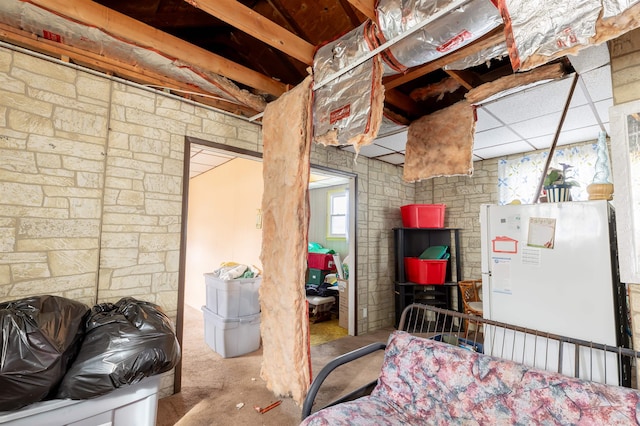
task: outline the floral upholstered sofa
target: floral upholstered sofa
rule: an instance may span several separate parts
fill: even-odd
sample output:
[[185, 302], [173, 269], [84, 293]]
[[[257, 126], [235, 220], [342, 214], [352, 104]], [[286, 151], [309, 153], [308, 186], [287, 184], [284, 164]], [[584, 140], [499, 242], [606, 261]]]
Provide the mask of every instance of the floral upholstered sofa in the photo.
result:
[[525, 425], [640, 425], [640, 392], [633, 389], [597, 383], [532, 368], [510, 361], [485, 355], [433, 340], [417, 337], [402, 331], [396, 331], [390, 336], [377, 386], [370, 395], [323, 409], [304, 419], [302, 425], [308, 426], [319, 425], [494, 425], [514, 424]]

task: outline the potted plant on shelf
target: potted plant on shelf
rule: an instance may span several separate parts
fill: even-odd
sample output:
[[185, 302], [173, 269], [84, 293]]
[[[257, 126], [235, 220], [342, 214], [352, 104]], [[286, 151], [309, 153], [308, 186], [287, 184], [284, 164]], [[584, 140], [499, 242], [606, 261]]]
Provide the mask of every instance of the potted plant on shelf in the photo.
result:
[[547, 198], [548, 202], [554, 202], [571, 201], [571, 193], [570, 191], [573, 186], [579, 186], [579, 183], [573, 180], [568, 180], [568, 174], [567, 172], [572, 166], [561, 162], [562, 170], [555, 168], [551, 168], [545, 177], [543, 184], [547, 194]]

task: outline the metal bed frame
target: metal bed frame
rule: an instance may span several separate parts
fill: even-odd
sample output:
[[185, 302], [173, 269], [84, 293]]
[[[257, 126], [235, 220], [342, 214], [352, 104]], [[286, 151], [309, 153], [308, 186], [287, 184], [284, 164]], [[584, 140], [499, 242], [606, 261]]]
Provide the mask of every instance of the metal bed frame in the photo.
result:
[[[398, 329], [422, 337], [438, 340], [492, 356], [510, 360], [529, 366], [587, 380], [616, 385], [638, 388], [637, 377], [639, 352], [620, 346], [602, 344], [540, 331], [427, 305], [411, 304], [404, 309], [400, 318]], [[340, 356], [332, 360], [321, 370], [313, 381], [303, 404], [302, 419], [310, 415], [317, 394], [328, 375], [338, 367], [359, 358], [386, 348], [386, 343], [379, 342], [371, 344]], [[378, 381], [374, 381], [334, 400], [324, 408], [361, 397], [370, 393]]]

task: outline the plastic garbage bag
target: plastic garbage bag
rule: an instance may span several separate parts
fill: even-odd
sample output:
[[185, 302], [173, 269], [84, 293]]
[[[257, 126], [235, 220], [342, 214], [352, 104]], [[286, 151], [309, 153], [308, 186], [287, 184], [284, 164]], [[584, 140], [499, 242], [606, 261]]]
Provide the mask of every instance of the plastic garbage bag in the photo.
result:
[[0, 356], [0, 411], [15, 410], [27, 405], [47, 398], [53, 393], [65, 374], [72, 359], [79, 349], [83, 332], [83, 317], [90, 311], [87, 305], [63, 297], [46, 295], [31, 297], [13, 301], [0, 303], [0, 325], [2, 341]]
[[146, 377], [166, 372], [175, 366], [180, 358], [180, 348], [171, 322], [159, 306], [132, 298], [123, 298], [114, 304], [106, 303], [93, 306], [86, 322], [86, 332], [79, 354], [69, 369], [61, 384], [57, 394], [57, 398], [85, 399], [98, 397], [124, 385], [136, 383]]

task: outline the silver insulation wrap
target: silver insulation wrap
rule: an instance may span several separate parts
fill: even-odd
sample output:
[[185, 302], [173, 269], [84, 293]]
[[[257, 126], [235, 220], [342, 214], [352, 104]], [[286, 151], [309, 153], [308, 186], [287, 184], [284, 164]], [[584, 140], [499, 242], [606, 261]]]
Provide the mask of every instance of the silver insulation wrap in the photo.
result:
[[367, 132], [369, 128], [372, 104], [374, 72], [373, 61], [378, 59], [374, 57], [320, 88], [314, 91], [313, 110], [314, 139], [335, 132], [339, 146], [348, 144], [350, 139]]
[[640, 0], [603, 0], [602, 2], [604, 10], [603, 17], [604, 19], [619, 15], [632, 6], [640, 1]]
[[371, 50], [366, 40], [365, 33], [366, 27], [373, 25], [370, 21], [366, 22], [339, 38], [320, 47], [315, 54], [313, 66], [314, 81], [318, 83], [322, 82], [330, 75], [337, 72], [361, 58], [370, 52]]
[[454, 62], [452, 62], [444, 66], [443, 69], [448, 70], [462, 70], [487, 63], [487, 66], [492, 59], [508, 56], [508, 51], [506, 42], [502, 42], [484, 49], [483, 49], [476, 53]]
[[134, 64], [153, 69], [162, 74], [185, 82], [200, 88], [224, 100], [239, 104], [243, 104], [260, 111], [267, 105], [263, 98], [241, 90], [230, 81], [219, 75], [209, 73], [192, 66], [158, 53], [152, 49], [137, 45], [133, 42], [114, 37], [104, 30], [77, 22], [58, 15], [31, 3], [15, 0], [1, 0], [0, 5], [0, 23], [4, 23], [61, 44], [78, 48], [116, 59], [124, 63]]
[[[314, 137], [318, 143], [319, 138], [326, 135], [333, 134], [337, 139], [338, 144], [347, 145], [351, 139], [368, 132], [370, 124], [372, 105], [374, 77], [379, 79], [382, 77], [374, 75], [373, 61], [379, 58], [374, 57], [314, 91], [313, 108]], [[370, 49], [365, 32], [370, 30], [375, 24], [368, 21], [338, 39], [319, 48], [314, 58], [313, 70], [315, 82], [321, 83], [329, 76], [352, 64], [370, 52]], [[322, 143], [326, 143], [330, 138], [323, 138]]]
[[509, 22], [505, 22], [508, 28], [510, 23], [514, 44], [509, 46], [513, 70], [518, 70], [525, 61], [534, 54], [550, 56], [557, 52], [579, 45], [588, 45], [590, 37], [594, 36], [596, 32], [596, 21], [602, 9], [602, 0], [550, 0], [543, 2], [533, 2], [529, 0], [500, 0], [501, 13]]
[[[496, 7], [488, 0], [470, 0], [445, 15], [427, 24], [423, 28], [388, 48], [395, 60], [407, 68], [430, 62], [472, 42], [502, 24], [502, 19]], [[380, 0], [377, 7], [377, 16], [379, 29], [381, 33], [381, 44], [423, 23], [436, 13], [453, 3], [453, 0]]]

